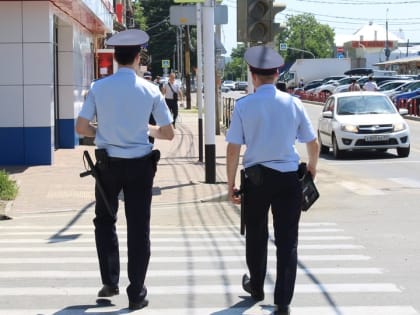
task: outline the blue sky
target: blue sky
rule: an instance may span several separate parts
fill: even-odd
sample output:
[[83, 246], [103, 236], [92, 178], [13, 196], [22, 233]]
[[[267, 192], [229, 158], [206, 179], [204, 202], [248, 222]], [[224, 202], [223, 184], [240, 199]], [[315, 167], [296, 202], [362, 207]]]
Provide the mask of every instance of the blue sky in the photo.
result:
[[[276, 21], [284, 23], [287, 15], [297, 15], [305, 13], [312, 13], [320, 24], [327, 24], [335, 30], [336, 34], [353, 34], [361, 27], [367, 24], [371, 21], [377, 24], [385, 26], [388, 19], [388, 30], [396, 35], [402, 35], [411, 42], [420, 42], [420, 0], [289, 0], [285, 1], [274, 1], [277, 3], [286, 3], [286, 9], [276, 16]], [[232, 49], [236, 47], [236, 16], [237, 2], [247, 0], [223, 0], [222, 4], [228, 6], [229, 23], [222, 26], [222, 41], [229, 55]]]

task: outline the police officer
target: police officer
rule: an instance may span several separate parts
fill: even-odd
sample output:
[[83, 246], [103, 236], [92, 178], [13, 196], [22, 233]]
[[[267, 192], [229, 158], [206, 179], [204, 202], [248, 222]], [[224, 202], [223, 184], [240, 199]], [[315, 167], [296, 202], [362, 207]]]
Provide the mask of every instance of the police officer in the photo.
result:
[[310, 121], [300, 100], [276, 89], [274, 83], [278, 75], [278, 69], [283, 63], [281, 56], [272, 49], [264, 46], [255, 46], [247, 49], [244, 57], [250, 68], [255, 92], [238, 100], [235, 105], [230, 126], [226, 137], [227, 143], [227, 163], [228, 195], [233, 203], [237, 204], [241, 203], [241, 196], [236, 196], [236, 176], [242, 144], [246, 146], [242, 162], [246, 175], [244, 192], [246, 235], [246, 260], [250, 275], [245, 274], [242, 279], [242, 287], [256, 301], [264, 300], [264, 282], [267, 264], [268, 216], [270, 205], [272, 210], [277, 258], [277, 276], [275, 285], [274, 300], [276, 307], [275, 314], [290, 314], [290, 305], [293, 295], [296, 277], [297, 261], [298, 228], [301, 212], [302, 192], [297, 173], [300, 157], [294, 145], [296, 140], [305, 143], [308, 155], [307, 169], [315, 178], [319, 152], [319, 144]]
[[[120, 32], [108, 39], [107, 45], [116, 47], [114, 56], [119, 68], [116, 73], [95, 82], [90, 89], [76, 123], [76, 129], [79, 134], [89, 137], [95, 137], [96, 152], [106, 152], [100, 155], [100, 178], [108, 203], [116, 215], [111, 215], [108, 211], [97, 184], [95, 190], [96, 200], [94, 224], [96, 245], [103, 287], [98, 293], [98, 297], [110, 297], [119, 294], [119, 281], [120, 269], [118, 240], [116, 232], [116, 224], [118, 205], [118, 197], [121, 190], [124, 194], [125, 212], [127, 224], [128, 270], [129, 285], [126, 289], [129, 301], [129, 310], [136, 310], [147, 306], [147, 290], [144, 284], [150, 256], [150, 216], [153, 180], [156, 169], [152, 152], [152, 145], [148, 140], [149, 135], [155, 138], [171, 140], [174, 136], [171, 113], [167, 108], [165, 101], [157, 86], [136, 75], [140, 59], [141, 46], [148, 41], [149, 36], [141, 30], [132, 29]], [[150, 114], [154, 116], [157, 126], [148, 125]], [[97, 128], [90, 123], [95, 116], [97, 120]]]

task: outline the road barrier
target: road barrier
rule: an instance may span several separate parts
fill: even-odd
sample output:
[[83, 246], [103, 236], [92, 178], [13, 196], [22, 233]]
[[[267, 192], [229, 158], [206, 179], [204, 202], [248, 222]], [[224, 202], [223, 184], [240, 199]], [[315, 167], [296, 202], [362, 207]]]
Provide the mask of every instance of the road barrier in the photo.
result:
[[[224, 127], [229, 128], [231, 120], [231, 116], [235, 105], [236, 99], [231, 97], [223, 97], [222, 106], [222, 122]], [[417, 98], [407, 100], [403, 99], [394, 105], [398, 108], [407, 108], [408, 112], [411, 117], [420, 117], [420, 99]], [[319, 94], [312, 93], [308, 93], [304, 91], [291, 91], [290, 95], [291, 94], [299, 98], [303, 101], [308, 101], [320, 103], [321, 106], [326, 100], [328, 96], [327, 93], [317, 93]]]

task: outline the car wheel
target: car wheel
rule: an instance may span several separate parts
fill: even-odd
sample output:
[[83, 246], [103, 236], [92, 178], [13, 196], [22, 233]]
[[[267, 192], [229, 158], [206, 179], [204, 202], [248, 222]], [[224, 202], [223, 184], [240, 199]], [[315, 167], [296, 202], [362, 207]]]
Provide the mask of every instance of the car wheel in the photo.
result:
[[410, 146], [406, 148], [397, 148], [397, 153], [399, 157], [408, 157], [410, 152]]
[[323, 154], [328, 154], [329, 152], [329, 147], [322, 144], [321, 137], [320, 138], [320, 134], [318, 131], [318, 138], [320, 146], [320, 153]]
[[334, 134], [333, 139], [333, 154], [336, 159], [342, 158], [343, 156], [343, 151], [339, 149], [336, 137], [335, 136]]

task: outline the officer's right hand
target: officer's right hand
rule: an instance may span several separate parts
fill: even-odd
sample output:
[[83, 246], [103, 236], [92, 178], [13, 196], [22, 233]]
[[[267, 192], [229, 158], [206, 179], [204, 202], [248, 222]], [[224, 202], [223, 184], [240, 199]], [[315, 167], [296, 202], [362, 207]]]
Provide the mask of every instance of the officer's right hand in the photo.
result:
[[229, 189], [228, 193], [229, 199], [232, 203], [236, 204], [240, 204], [241, 202], [241, 194], [237, 192], [239, 192], [239, 190], [235, 187], [233, 187]]

